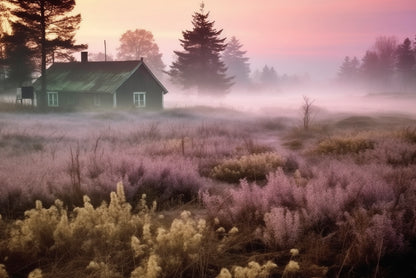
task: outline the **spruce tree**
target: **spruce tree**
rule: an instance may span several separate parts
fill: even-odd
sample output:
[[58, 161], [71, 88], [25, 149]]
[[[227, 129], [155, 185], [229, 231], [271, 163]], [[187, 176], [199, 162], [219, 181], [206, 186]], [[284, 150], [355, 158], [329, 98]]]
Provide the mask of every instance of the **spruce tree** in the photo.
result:
[[397, 58], [396, 67], [399, 75], [401, 79], [402, 84], [405, 88], [415, 81], [416, 77], [415, 73], [416, 61], [414, 53], [412, 49], [410, 38], [406, 38], [403, 43], [398, 46], [397, 51]]
[[228, 69], [228, 74], [234, 77], [234, 80], [237, 85], [250, 85], [250, 65], [248, 62], [249, 58], [245, 57], [246, 51], [241, 51], [242, 45], [236, 37], [233, 36], [229, 42], [222, 56], [224, 62]]
[[11, 12], [18, 22], [31, 31], [29, 39], [34, 47], [37, 51], [35, 58], [40, 59], [41, 83], [41, 92], [38, 96], [38, 105], [41, 110], [46, 107], [46, 90], [47, 84], [46, 69], [48, 61], [52, 61], [55, 57], [59, 59], [73, 59], [71, 55], [74, 51], [79, 51], [87, 47], [84, 45], [76, 45], [74, 40], [75, 32], [79, 27], [81, 20], [81, 14], [73, 15], [70, 14], [73, 10], [75, 6], [75, 0], [6, 0], [13, 5], [12, 12]]
[[35, 66], [32, 58], [34, 54], [34, 50], [29, 47], [28, 33], [31, 32], [22, 25], [18, 23], [11, 23], [11, 27], [14, 33], [4, 35], [1, 39], [1, 41], [4, 46], [4, 58], [3, 62], [7, 69], [7, 84], [9, 88], [15, 88], [31, 84], [32, 73], [33, 73]]
[[346, 56], [342, 64], [338, 73], [338, 80], [342, 82], [351, 85], [356, 81], [358, 80], [359, 72], [359, 68], [360, 64], [356, 56], [351, 59], [349, 56]]
[[360, 71], [364, 79], [364, 81], [370, 88], [374, 89], [379, 85], [380, 81], [380, 77], [379, 58], [377, 54], [373, 51], [367, 51], [363, 58], [362, 57], [362, 62], [360, 67]]
[[278, 76], [273, 66], [269, 68], [267, 65], [265, 65], [261, 73], [260, 79], [262, 83], [263, 86], [268, 87], [273, 87], [277, 85], [278, 81]]
[[226, 38], [219, 38], [223, 30], [218, 30], [214, 29], [214, 21], [208, 20], [209, 12], [204, 13], [204, 5], [202, 2], [200, 11], [195, 13], [192, 20], [193, 30], [182, 31], [183, 39], [180, 39], [181, 45], [184, 49], [183, 51], [173, 51], [177, 56], [177, 60], [173, 62], [168, 73], [171, 77], [173, 82], [181, 85], [185, 88], [197, 87], [199, 93], [216, 94], [216, 95], [225, 94], [232, 85], [232, 77], [228, 77], [226, 74], [227, 69], [224, 63], [220, 58], [221, 54], [225, 49], [227, 45], [225, 42]]

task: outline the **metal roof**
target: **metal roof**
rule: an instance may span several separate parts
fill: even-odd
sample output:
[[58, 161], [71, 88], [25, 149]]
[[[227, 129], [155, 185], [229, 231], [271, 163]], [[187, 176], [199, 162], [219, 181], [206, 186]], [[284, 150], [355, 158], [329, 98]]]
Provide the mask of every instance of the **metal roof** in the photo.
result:
[[[86, 93], [92, 92], [97, 93], [114, 93], [140, 66], [144, 66], [149, 72], [165, 93], [167, 93], [166, 89], [142, 61], [112, 61], [108, 62], [81, 62], [55, 63], [47, 69], [47, 91], [60, 91]], [[39, 91], [41, 84], [40, 78], [32, 85]]]

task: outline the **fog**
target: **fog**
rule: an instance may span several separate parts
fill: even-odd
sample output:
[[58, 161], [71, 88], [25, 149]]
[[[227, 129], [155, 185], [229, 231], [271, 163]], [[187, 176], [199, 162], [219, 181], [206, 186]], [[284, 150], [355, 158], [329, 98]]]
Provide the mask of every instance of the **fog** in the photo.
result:
[[236, 111], [252, 113], [256, 115], [271, 116], [286, 116], [297, 117], [301, 112], [301, 108], [304, 103], [303, 96], [308, 97], [313, 103], [314, 112], [316, 117], [324, 117], [330, 114], [339, 113], [366, 114], [383, 113], [408, 114], [412, 116], [416, 116], [416, 94], [392, 93], [373, 93], [363, 90], [343, 88], [338, 85], [322, 85], [320, 86], [305, 86], [296, 88], [281, 90], [233, 90], [224, 96], [206, 96], [193, 92], [184, 92], [180, 89], [174, 87], [165, 95], [164, 104], [167, 109], [171, 108], [204, 106], [231, 109]]

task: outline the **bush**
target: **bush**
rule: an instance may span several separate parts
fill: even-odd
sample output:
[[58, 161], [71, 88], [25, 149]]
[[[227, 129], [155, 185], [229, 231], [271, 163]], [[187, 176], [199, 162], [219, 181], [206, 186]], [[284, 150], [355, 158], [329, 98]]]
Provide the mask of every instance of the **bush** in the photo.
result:
[[289, 248], [294, 246], [298, 239], [302, 230], [301, 223], [301, 219], [300, 214], [296, 211], [291, 212], [287, 208], [277, 207], [279, 208], [273, 207], [270, 212], [269, 212], [264, 215], [265, 229], [263, 237], [265, 241], [269, 246], [273, 246], [275, 248]]
[[129, 199], [134, 201], [143, 194], [147, 194], [150, 200], [156, 200], [161, 208], [167, 208], [172, 205], [180, 205], [197, 199], [199, 190], [204, 188], [204, 181], [200, 176], [198, 172], [197, 165], [190, 160], [180, 156], [178, 157], [174, 156], [170, 158], [160, 159], [152, 159], [144, 158], [140, 161], [131, 161], [124, 165], [120, 165], [120, 167], [128, 167], [125, 169], [128, 187], [127, 186]]
[[416, 144], [416, 128], [410, 129], [412, 128], [405, 128], [407, 129], [402, 129], [402, 130], [398, 132], [398, 137], [403, 139], [408, 142], [414, 144]]
[[326, 139], [320, 142], [313, 152], [320, 154], [328, 155], [329, 154], [340, 155], [353, 154], [357, 154], [366, 150], [374, 148], [374, 141], [365, 138], [357, 137], [333, 137], [335, 138]]
[[246, 179], [249, 181], [260, 181], [265, 180], [268, 173], [275, 171], [278, 167], [283, 167], [286, 161], [283, 157], [275, 153], [262, 153], [260, 154], [253, 154], [242, 157], [238, 159], [232, 159], [226, 160], [221, 163], [214, 168], [211, 173], [211, 177], [215, 179], [232, 183], [238, 183], [242, 179]]

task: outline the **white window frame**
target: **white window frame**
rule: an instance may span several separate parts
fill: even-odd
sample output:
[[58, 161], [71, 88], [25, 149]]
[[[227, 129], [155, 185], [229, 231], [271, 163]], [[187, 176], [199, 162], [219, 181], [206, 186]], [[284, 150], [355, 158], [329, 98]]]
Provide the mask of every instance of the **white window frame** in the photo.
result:
[[59, 96], [58, 92], [47, 92], [47, 101], [48, 107], [59, 107]]
[[[146, 92], [134, 92], [133, 95], [133, 103], [135, 107], [140, 108], [145, 108], [146, 106]], [[144, 96], [143, 97], [141, 100], [140, 96]]]
[[93, 105], [97, 107], [100, 107], [101, 105], [101, 95], [94, 95], [93, 98]]

